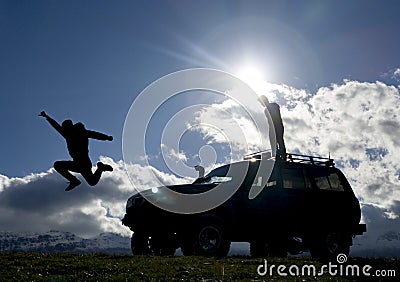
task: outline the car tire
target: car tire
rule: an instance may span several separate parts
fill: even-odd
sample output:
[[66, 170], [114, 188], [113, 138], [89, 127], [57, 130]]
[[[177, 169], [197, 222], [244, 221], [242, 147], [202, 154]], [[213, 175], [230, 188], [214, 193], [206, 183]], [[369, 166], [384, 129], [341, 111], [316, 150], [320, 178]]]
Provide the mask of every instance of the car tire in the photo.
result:
[[131, 241], [131, 250], [133, 255], [146, 255], [150, 253], [148, 236], [147, 236], [144, 234], [139, 232], [135, 232], [132, 234]]
[[339, 232], [329, 232], [313, 239], [310, 248], [310, 252], [313, 258], [325, 260], [335, 261], [340, 253], [341, 254], [349, 256], [350, 247], [351, 243], [351, 236], [343, 234]]
[[228, 240], [223, 220], [219, 217], [214, 215], [204, 215], [195, 220], [190, 230], [186, 232], [182, 241], [181, 251], [185, 255], [198, 255], [210, 257], [226, 257], [229, 251], [231, 242]]

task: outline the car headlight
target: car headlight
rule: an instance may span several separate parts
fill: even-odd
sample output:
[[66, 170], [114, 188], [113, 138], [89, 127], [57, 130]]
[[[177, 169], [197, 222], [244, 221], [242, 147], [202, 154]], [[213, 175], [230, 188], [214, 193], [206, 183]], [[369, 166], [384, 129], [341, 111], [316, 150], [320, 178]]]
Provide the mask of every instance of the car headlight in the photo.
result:
[[139, 194], [137, 194], [129, 198], [126, 205], [126, 209], [128, 209], [133, 206], [138, 206], [144, 203], [145, 199]]

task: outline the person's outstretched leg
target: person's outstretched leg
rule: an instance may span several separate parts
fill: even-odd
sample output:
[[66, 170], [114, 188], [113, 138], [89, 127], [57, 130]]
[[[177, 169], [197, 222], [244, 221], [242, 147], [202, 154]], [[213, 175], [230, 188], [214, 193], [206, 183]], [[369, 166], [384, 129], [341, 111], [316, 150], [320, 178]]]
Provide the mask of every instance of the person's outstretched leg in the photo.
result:
[[68, 171], [77, 171], [77, 167], [75, 162], [71, 161], [56, 161], [54, 164], [54, 168], [57, 172], [63, 176], [70, 182], [69, 186], [64, 190], [69, 191], [81, 184], [81, 181], [74, 176]]
[[94, 186], [98, 183], [101, 177], [103, 171], [113, 171], [113, 168], [109, 165], [99, 162], [97, 164], [97, 168], [95, 172], [96, 173], [92, 173], [91, 168], [89, 169], [87, 169], [81, 173], [89, 185]]

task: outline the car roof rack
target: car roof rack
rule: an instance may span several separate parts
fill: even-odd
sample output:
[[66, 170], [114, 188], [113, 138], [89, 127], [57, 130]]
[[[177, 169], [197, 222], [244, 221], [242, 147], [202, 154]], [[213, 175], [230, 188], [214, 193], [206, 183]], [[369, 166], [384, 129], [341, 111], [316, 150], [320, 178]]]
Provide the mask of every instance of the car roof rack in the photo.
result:
[[247, 154], [242, 158], [245, 160], [256, 160], [267, 159], [271, 159], [272, 157], [272, 150], [268, 149], [270, 150], [265, 150], [253, 153]]
[[287, 153], [287, 161], [292, 162], [300, 163], [304, 163], [313, 165], [324, 166], [333, 167], [335, 166], [334, 159], [330, 158], [330, 155], [328, 158], [308, 155], [304, 155], [291, 153]]
[[[335, 166], [334, 159], [330, 158], [330, 154], [328, 158], [324, 157], [315, 156], [309, 155], [305, 155], [292, 153], [288, 153], [287, 156], [287, 160], [288, 162], [310, 164], [320, 166], [334, 167]], [[271, 159], [275, 159], [272, 155], [272, 150], [263, 150], [265, 151], [261, 151], [253, 153], [248, 154], [243, 157], [244, 160], [252, 160]]]

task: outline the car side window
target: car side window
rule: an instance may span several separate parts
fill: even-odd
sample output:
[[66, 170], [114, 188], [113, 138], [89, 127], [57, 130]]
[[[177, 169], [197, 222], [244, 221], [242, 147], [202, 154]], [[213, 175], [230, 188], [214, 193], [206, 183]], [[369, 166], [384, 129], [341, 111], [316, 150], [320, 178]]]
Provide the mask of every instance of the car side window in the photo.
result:
[[344, 191], [344, 188], [337, 173], [331, 173], [328, 178], [331, 185], [331, 189], [337, 191]]
[[318, 189], [325, 190], [344, 191], [344, 189], [339, 177], [337, 173], [334, 171], [323, 169], [313, 169], [312, 172], [312, 176]]
[[[276, 178], [277, 171], [274, 169], [269, 177], [267, 182], [264, 187], [267, 188], [271, 189], [277, 186], [277, 176]], [[252, 186], [260, 186], [262, 185], [263, 177], [264, 176], [259, 176], [254, 182]]]
[[292, 189], [306, 189], [306, 185], [303, 171], [302, 169], [294, 168], [282, 168], [281, 172], [282, 174], [283, 188]]
[[329, 184], [329, 181], [327, 175], [318, 175], [314, 177], [317, 188], [323, 190], [330, 190], [331, 188]]

